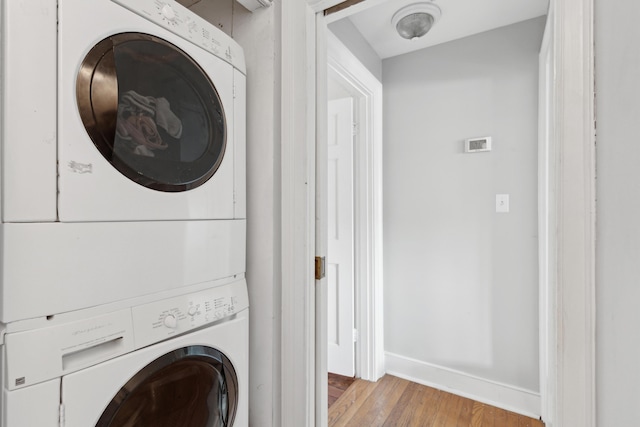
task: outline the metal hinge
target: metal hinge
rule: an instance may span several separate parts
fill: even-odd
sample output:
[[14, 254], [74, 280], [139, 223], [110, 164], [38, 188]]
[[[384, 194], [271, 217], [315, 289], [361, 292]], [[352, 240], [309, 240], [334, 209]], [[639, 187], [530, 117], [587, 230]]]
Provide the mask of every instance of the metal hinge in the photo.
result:
[[359, 338], [359, 331], [357, 329], [353, 329], [353, 343], [358, 342]]
[[316, 280], [320, 280], [324, 278], [325, 276], [325, 257], [320, 257], [316, 256], [315, 259], [315, 278]]

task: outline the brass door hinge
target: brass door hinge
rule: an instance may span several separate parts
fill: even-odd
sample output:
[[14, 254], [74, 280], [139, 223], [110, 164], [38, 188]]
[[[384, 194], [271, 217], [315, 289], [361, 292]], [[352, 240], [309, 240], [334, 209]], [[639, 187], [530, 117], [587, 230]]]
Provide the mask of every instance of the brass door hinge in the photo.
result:
[[316, 256], [315, 259], [315, 278], [316, 280], [320, 280], [324, 278], [325, 276], [325, 257], [320, 257]]

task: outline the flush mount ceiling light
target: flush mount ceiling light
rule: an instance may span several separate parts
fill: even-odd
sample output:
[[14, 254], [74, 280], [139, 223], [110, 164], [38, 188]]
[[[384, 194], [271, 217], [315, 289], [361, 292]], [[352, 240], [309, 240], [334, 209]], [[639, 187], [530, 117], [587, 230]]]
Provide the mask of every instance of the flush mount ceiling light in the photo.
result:
[[392, 19], [392, 24], [402, 38], [412, 40], [416, 40], [425, 35], [433, 26], [437, 22], [441, 15], [441, 9], [433, 3], [419, 3], [411, 4], [402, 8], [395, 13]]

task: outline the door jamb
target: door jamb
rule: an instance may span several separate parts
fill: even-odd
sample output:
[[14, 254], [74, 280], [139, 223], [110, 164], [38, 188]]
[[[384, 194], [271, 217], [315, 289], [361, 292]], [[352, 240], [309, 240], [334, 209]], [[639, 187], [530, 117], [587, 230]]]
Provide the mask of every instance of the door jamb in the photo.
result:
[[359, 338], [356, 348], [356, 375], [365, 380], [376, 381], [384, 375], [383, 316], [382, 235], [382, 85], [333, 34], [329, 33], [327, 43], [328, 64], [331, 70], [350, 85], [359, 95], [356, 99], [356, 111], [359, 128], [354, 151], [355, 208], [354, 237], [355, 315], [355, 325], [359, 332]]
[[550, 23], [553, 27], [552, 56], [554, 66], [552, 136], [553, 154], [558, 157], [555, 170], [557, 193], [553, 202], [555, 206], [556, 229], [551, 231], [553, 243], [557, 249], [555, 276], [555, 305], [549, 308], [556, 339], [551, 358], [557, 368], [551, 386], [556, 395], [547, 425], [551, 427], [577, 425], [588, 427], [596, 427], [596, 361], [595, 338], [596, 330], [595, 267], [596, 183], [595, 147], [594, 0], [550, 0]]
[[556, 396], [553, 378], [556, 373], [555, 354], [552, 350], [557, 344], [555, 331], [557, 326], [553, 312], [557, 284], [555, 275], [557, 250], [552, 231], [556, 229], [556, 203], [557, 185], [555, 173], [557, 169], [557, 159], [555, 154], [553, 136], [553, 102], [554, 98], [553, 75], [553, 11], [550, 10], [547, 18], [539, 55], [539, 97], [538, 162], [538, 191], [539, 279], [539, 365], [541, 405], [541, 419], [546, 420], [551, 419]]

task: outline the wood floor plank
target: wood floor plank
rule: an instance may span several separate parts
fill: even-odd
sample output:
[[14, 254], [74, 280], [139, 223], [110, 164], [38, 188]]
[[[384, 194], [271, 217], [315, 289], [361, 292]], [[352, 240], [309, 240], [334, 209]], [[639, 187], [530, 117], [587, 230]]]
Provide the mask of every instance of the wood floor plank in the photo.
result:
[[485, 404], [484, 406], [483, 404], [483, 416], [482, 427], [494, 427], [495, 416], [497, 408]]
[[340, 397], [329, 410], [328, 419], [328, 426], [333, 427], [348, 426], [352, 417], [358, 413], [358, 410], [365, 400], [376, 387], [376, 383], [360, 380], [355, 382]]
[[385, 384], [379, 384], [380, 392], [376, 391], [375, 395], [372, 393], [367, 399], [360, 409], [367, 412], [364, 416], [354, 417], [352, 420], [362, 426], [381, 426], [385, 421], [407, 387], [409, 382], [396, 377], [388, 377], [393, 379]]
[[474, 402], [473, 405], [472, 410], [471, 427], [482, 427], [483, 420], [484, 416], [484, 404], [478, 402]]
[[355, 381], [355, 378], [332, 373], [328, 373], [328, 386], [334, 387], [338, 389], [345, 390]]
[[355, 377], [348, 377], [332, 373], [328, 373], [328, 406], [331, 407], [337, 400], [351, 385], [355, 381]]
[[423, 386], [412, 382], [410, 382], [405, 391], [383, 425], [387, 427], [394, 426], [424, 426], [429, 424], [423, 419], [436, 412], [436, 408], [441, 396], [439, 391], [432, 388]]
[[402, 379], [401, 379], [391, 392], [390, 397], [390, 402], [394, 403], [390, 405], [384, 405], [386, 406], [378, 415], [373, 425], [377, 426], [381, 426], [386, 420], [404, 393], [406, 389], [412, 382]]
[[428, 388], [430, 392], [428, 400], [425, 400], [421, 412], [413, 425], [419, 427], [437, 425], [436, 423], [441, 422], [437, 419], [442, 415], [445, 415], [446, 408], [450, 403], [449, 401], [454, 395], [429, 387]]
[[385, 421], [382, 425], [384, 427], [397, 426], [404, 425], [399, 422], [403, 414], [405, 409], [410, 407], [413, 400], [414, 395], [419, 392], [420, 387], [418, 384], [411, 382], [405, 388], [403, 392]]
[[431, 425], [439, 412], [442, 402], [448, 395], [448, 394], [436, 389], [427, 386], [425, 394], [424, 392], [425, 397], [421, 403], [417, 402], [416, 405], [420, 406], [416, 419], [411, 421], [409, 425], [413, 427], [423, 427], [426, 425]]
[[448, 393], [440, 392], [441, 394], [437, 404], [437, 408], [433, 408], [423, 407], [423, 415], [422, 413], [421, 418], [423, 425], [438, 426], [445, 426], [447, 421], [451, 416], [451, 412], [455, 411], [455, 396]]
[[510, 427], [507, 420], [508, 411], [499, 408], [495, 408], [494, 427]]
[[474, 402], [470, 399], [462, 398], [462, 406], [457, 420], [456, 427], [467, 427], [471, 426], [472, 418], [472, 413]]
[[442, 401], [439, 408], [438, 414], [432, 423], [434, 427], [439, 426], [443, 427], [456, 426], [458, 422], [464, 401], [463, 397], [447, 393], [444, 395], [448, 398]]
[[507, 412], [507, 416], [506, 425], [510, 427], [514, 427], [518, 426], [519, 427], [519, 415], [512, 412]]
[[344, 392], [344, 391], [332, 386], [328, 386], [328, 407], [331, 407]]

